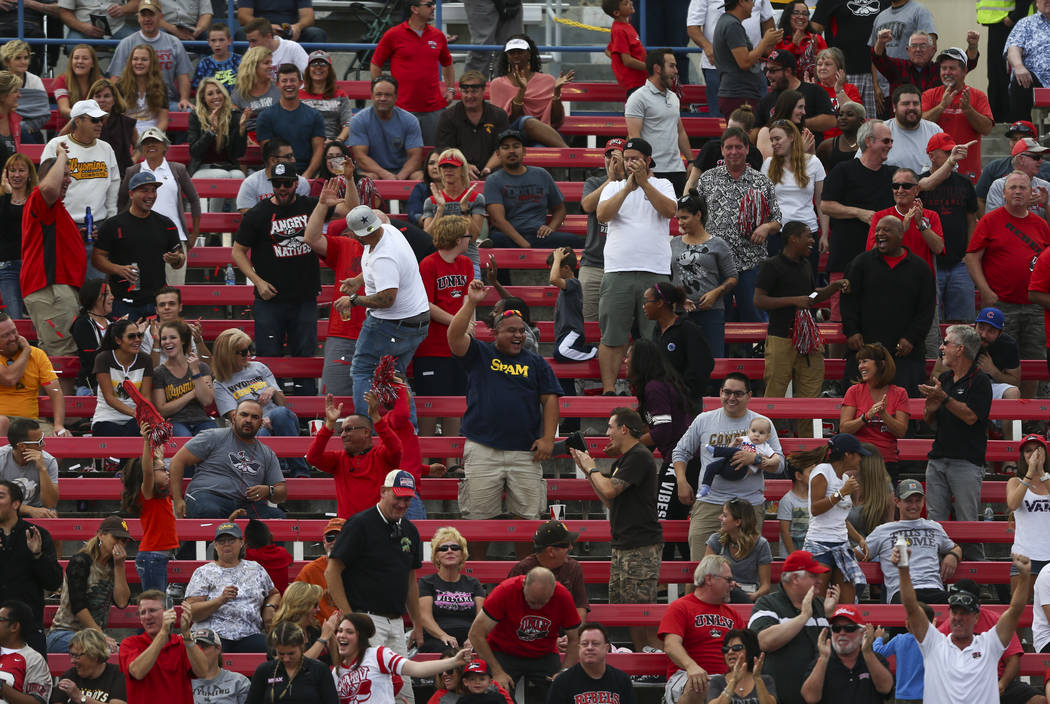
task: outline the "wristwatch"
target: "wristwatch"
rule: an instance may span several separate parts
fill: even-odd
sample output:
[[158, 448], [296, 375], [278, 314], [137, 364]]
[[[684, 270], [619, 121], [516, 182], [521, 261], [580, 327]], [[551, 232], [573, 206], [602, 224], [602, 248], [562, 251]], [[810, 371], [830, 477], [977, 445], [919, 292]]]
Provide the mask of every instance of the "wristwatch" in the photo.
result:
[[351, 305], [352, 306], [356, 305], [356, 302], [358, 298], [359, 297], [357, 293], [353, 293], [349, 295], [349, 301]]
[[268, 487], [269, 493], [268, 498], [272, 498], [274, 494], [274, 485], [268, 485]]
[[588, 468], [587, 473], [588, 477], [592, 474], [596, 472], [600, 472], [600, 471], [597, 467], [593, 467], [589, 469]]
[[833, 499], [837, 499], [837, 501], [841, 501], [843, 498], [842, 492], [837, 490], [837, 491], [832, 494], [831, 497]]

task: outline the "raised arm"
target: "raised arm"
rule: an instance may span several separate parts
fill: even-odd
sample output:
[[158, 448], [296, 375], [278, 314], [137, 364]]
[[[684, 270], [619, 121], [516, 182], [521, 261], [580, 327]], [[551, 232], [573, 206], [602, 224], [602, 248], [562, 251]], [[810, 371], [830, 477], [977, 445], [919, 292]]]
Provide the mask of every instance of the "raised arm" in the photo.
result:
[[464, 299], [460, 308], [448, 326], [447, 335], [450, 350], [454, 356], [461, 357], [467, 354], [470, 344], [471, 337], [469, 333], [469, 327], [474, 318], [474, 314], [478, 305], [484, 300], [487, 290], [485, 284], [479, 280], [475, 279], [468, 284], [467, 295]]

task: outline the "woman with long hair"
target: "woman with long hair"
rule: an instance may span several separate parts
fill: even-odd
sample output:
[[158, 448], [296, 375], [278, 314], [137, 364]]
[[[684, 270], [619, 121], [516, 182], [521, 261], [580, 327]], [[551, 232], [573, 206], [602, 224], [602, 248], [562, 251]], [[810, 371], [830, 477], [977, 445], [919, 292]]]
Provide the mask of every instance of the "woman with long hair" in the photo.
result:
[[896, 483], [900, 470], [897, 440], [904, 437], [907, 433], [910, 417], [907, 409], [908, 397], [905, 388], [892, 384], [896, 371], [892, 354], [878, 342], [864, 345], [856, 354], [858, 371], [860, 378], [847, 389], [841, 406], [839, 426], [840, 432], [852, 434], [860, 440], [876, 447], [884, 461], [892, 480]]
[[[862, 103], [858, 102], [839, 103], [836, 126], [837, 136], [825, 138], [818, 146], [815, 153], [824, 166], [826, 172], [830, 173], [834, 166], [842, 162], [856, 158], [858, 133], [860, 126], [866, 121], [866, 110]], [[822, 241], [821, 246], [825, 246]]]
[[[1006, 503], [1013, 516], [1014, 526], [1014, 539], [1011, 552], [1028, 556], [1032, 562], [1032, 568], [1026, 584], [1022, 584], [1020, 574], [1012, 566], [1010, 576], [1011, 592], [1024, 586], [1031, 598], [1035, 581], [1043, 567], [1050, 562], [1050, 462], [1046, 439], [1036, 433], [1024, 437], [1020, 444], [1016, 475], [1008, 480], [1006, 490]], [[1043, 652], [1042, 644], [1036, 646]]]
[[[197, 89], [195, 110], [189, 114], [189, 132], [188, 136], [190, 156], [189, 174], [198, 178], [227, 179], [242, 179], [246, 176], [238, 164], [247, 147], [247, 132], [242, 120], [242, 113], [234, 105], [224, 85], [212, 76], [202, 79]], [[207, 199], [204, 205], [208, 212], [221, 211], [223, 199]]]
[[231, 95], [232, 103], [242, 111], [241, 123], [250, 139], [254, 142], [255, 125], [258, 114], [263, 110], [278, 103], [280, 99], [280, 93], [273, 81], [272, 51], [262, 46], [257, 46], [249, 49], [245, 54], [238, 69], [236, 88]]
[[93, 436], [115, 436], [138, 437], [139, 427], [135, 418], [136, 404], [122, 385], [125, 380], [130, 380], [147, 400], [151, 396], [153, 367], [150, 357], [141, 351], [142, 334], [137, 324], [127, 319], [121, 319], [108, 326], [104, 335], [93, 368], [98, 389], [95, 411], [90, 425]]
[[116, 84], [110, 79], [102, 78], [92, 84], [88, 92], [88, 97], [95, 100], [101, 109], [108, 113], [103, 122], [102, 130], [99, 139], [107, 142], [114, 150], [121, 176], [133, 165], [132, 156], [138, 139], [137, 120], [126, 114], [127, 105]]
[[172, 551], [178, 549], [179, 545], [172, 498], [170, 492], [170, 475], [163, 461], [163, 449], [154, 450], [149, 441], [150, 427], [144, 422], [139, 428], [143, 438], [143, 449], [140, 457], [129, 460], [122, 469], [123, 492], [121, 510], [126, 515], [140, 515], [143, 534], [135, 559], [135, 563], [142, 590], [156, 589], [164, 592], [167, 587], [167, 567]]
[[139, 133], [154, 126], [163, 131], [167, 130], [169, 119], [168, 95], [160, 69], [157, 54], [151, 45], [144, 44], [135, 47], [130, 54], [125, 66], [121, 71], [118, 88], [128, 105], [128, 115], [136, 119]]
[[[497, 61], [496, 76], [489, 84], [489, 98], [492, 104], [504, 110], [507, 114], [511, 129], [521, 131], [529, 140], [553, 147], [567, 147], [565, 141], [556, 130], [564, 122], [565, 112], [561, 97], [562, 87], [573, 80], [575, 71], [562, 72], [558, 78], [543, 72], [538, 49], [532, 39], [526, 34], [516, 34], [509, 38]], [[532, 119], [538, 120], [539, 124], [529, 124]]]
[[305, 655], [306, 635], [300, 626], [286, 621], [273, 630], [269, 637], [269, 645], [276, 653], [276, 659], [263, 661], [253, 674], [246, 704], [336, 704], [340, 701], [331, 672], [326, 665]]
[[[437, 674], [434, 679], [434, 693], [426, 704], [456, 704], [464, 692], [462, 685], [463, 666], [456, 666]], [[447, 648], [441, 652], [441, 657], [452, 657], [458, 651], [454, 648]]]
[[118, 516], [110, 515], [103, 520], [96, 534], [68, 562], [61, 590], [60, 603], [47, 636], [47, 650], [52, 653], [68, 652], [69, 641], [76, 632], [86, 629], [96, 629], [105, 633], [111, 605], [124, 609], [130, 601], [130, 588], [126, 579], [125, 560], [127, 556], [126, 546], [130, 538], [126, 522]]
[[327, 665], [331, 664], [328, 648], [338, 622], [338, 614], [333, 614], [323, 622], [319, 620], [319, 607], [324, 591], [318, 584], [296, 581], [288, 585], [282, 597], [280, 605], [273, 617], [270, 632], [276, 631], [283, 622], [297, 624], [303, 631], [310, 646], [304, 653], [306, 657], [322, 661]]
[[450, 148], [441, 152], [438, 162], [440, 182], [430, 184], [430, 197], [423, 203], [422, 226], [427, 235], [433, 235], [433, 228], [437, 220], [446, 215], [465, 216], [469, 221], [468, 232], [470, 239], [465, 255], [470, 259], [474, 266], [475, 278], [480, 277], [480, 259], [477, 242], [487, 215], [485, 199], [481, 189], [470, 183], [469, 167], [466, 158], [458, 148]]
[[721, 704], [724, 700], [730, 704], [777, 704], [777, 698], [772, 692], [776, 692], [776, 686], [772, 677], [762, 673], [765, 653], [760, 650], [757, 634], [747, 629], [731, 629], [723, 638], [722, 653], [727, 669], [726, 675], [713, 675], [709, 681], [707, 700]]
[[861, 446], [871, 454], [861, 457], [860, 468], [856, 475], [859, 483], [859, 487], [854, 504], [847, 519], [860, 535], [866, 538], [878, 526], [893, 520], [896, 508], [893, 499], [893, 484], [883, 459], [874, 445], [862, 442]]
[[87, 98], [91, 86], [103, 76], [95, 50], [92, 46], [85, 44], [77, 44], [71, 51], [64, 74], [58, 77], [53, 86], [53, 91], [60, 117], [64, 120], [69, 120], [72, 108], [75, 103]]
[[152, 393], [152, 401], [158, 412], [172, 424], [172, 434], [177, 437], [192, 437], [205, 430], [217, 427], [205, 410], [214, 400], [210, 367], [192, 352], [192, 335], [188, 326], [180, 318], [161, 324], [159, 332], [159, 343], [166, 360], [154, 370], [154, 387]]
[[677, 219], [681, 235], [671, 239], [671, 254], [672, 284], [683, 289], [686, 297], [685, 307], [689, 319], [700, 327], [711, 353], [718, 358], [724, 357], [725, 295], [736, 286], [738, 270], [731, 251], [725, 241], [710, 234], [705, 228], [707, 213], [707, 203], [693, 187], [678, 200]]
[[768, 541], [760, 534], [754, 506], [742, 498], [734, 498], [724, 503], [719, 519], [721, 524], [718, 532], [711, 535], [707, 541], [705, 555], [721, 555], [729, 561], [736, 586], [732, 590], [730, 596], [732, 603], [750, 603], [770, 591], [772, 554]]
[[703, 332], [698, 326], [678, 311], [683, 308], [686, 300], [684, 290], [667, 282], [658, 282], [643, 293], [643, 311], [647, 319], [655, 321], [657, 329], [654, 339], [672, 367], [680, 374], [693, 399], [702, 398], [707, 390], [714, 365], [714, 359], [705, 340]]
[[7, 314], [14, 319], [25, 318], [20, 286], [22, 223], [23, 209], [29, 195], [37, 184], [36, 169], [31, 160], [23, 154], [17, 153], [6, 159], [0, 179], [0, 222], [6, 223], [3, 232], [0, 236], [0, 294]]
[[8, 41], [0, 46], [0, 66], [21, 80], [21, 95], [17, 108], [17, 113], [21, 118], [21, 135], [24, 143], [42, 144], [44, 140], [41, 130], [50, 118], [50, 100], [46, 89], [40, 77], [29, 72], [31, 47], [25, 42], [17, 39]]
[[870, 454], [853, 435], [841, 433], [830, 438], [828, 444], [808, 451], [793, 454], [790, 459], [801, 466], [815, 465], [811, 471], [809, 498], [810, 520], [803, 549], [809, 551], [817, 561], [831, 569], [821, 575], [817, 593], [824, 593], [830, 581], [840, 588], [840, 603], [853, 604], [857, 586], [867, 583], [857, 560], [858, 556], [850, 546], [851, 539], [858, 543], [857, 551], [862, 559], [868, 559], [868, 550], [865, 539], [847, 521], [850, 510], [858, 499], [860, 483], [857, 477], [862, 457]]
[[[822, 213], [820, 205], [824, 179], [826, 175], [822, 164], [814, 155], [805, 151], [802, 138], [795, 124], [788, 120], [777, 120], [769, 125], [769, 138], [773, 155], [765, 159], [761, 170], [773, 183], [783, 222], [797, 221], [804, 223], [815, 236], [828, 231], [829, 221]], [[780, 233], [767, 239], [767, 247], [772, 257], [782, 249], [782, 237]]]
[[[837, 47], [830, 47], [821, 51], [816, 58], [814, 83], [822, 87], [828, 93], [834, 111], [837, 116], [841, 107], [849, 102], [858, 103], [863, 103], [859, 90], [854, 84], [846, 82], [845, 65], [845, 58], [842, 50]], [[842, 132], [837, 127], [822, 133], [825, 139], [837, 136]]]
[[0, 144], [6, 154], [11, 155], [18, 153], [21, 148], [21, 118], [17, 112], [21, 94], [21, 80], [14, 74], [6, 70], [0, 72]]
[[[337, 629], [335, 638], [338, 652], [337, 664], [331, 672], [341, 696], [347, 697], [347, 701], [356, 701], [359, 693], [363, 696], [370, 692], [371, 700], [377, 703], [393, 703], [402, 686], [412, 686], [408, 677], [427, 678], [457, 666], [465, 665], [470, 661], [471, 648], [461, 648], [454, 657], [419, 662], [406, 659], [384, 646], [370, 648], [368, 643], [375, 634], [375, 626], [370, 616], [364, 613], [355, 612], [343, 615]], [[401, 675], [397, 680], [393, 675]]]
[[783, 38], [774, 49], [788, 51], [796, 58], [795, 74], [801, 81], [812, 82], [817, 54], [828, 47], [821, 34], [814, 31], [810, 23], [810, 14], [808, 4], [803, 0], [794, 0], [783, 7], [781, 16], [777, 26], [783, 33]]
[[107, 280], [102, 278], [89, 278], [84, 282], [79, 291], [80, 312], [71, 325], [71, 333], [77, 346], [80, 368], [75, 384], [77, 395], [94, 395], [97, 387], [93, 371], [95, 359], [100, 351], [105, 334], [112, 321], [113, 294]]
[[770, 125], [781, 120], [786, 120], [795, 125], [802, 138], [802, 144], [805, 152], [813, 153], [815, 147], [813, 134], [804, 126], [805, 112], [805, 98], [802, 93], [790, 89], [782, 92], [775, 102], [772, 114], [768, 123], [760, 129], [756, 139], [756, 145], [764, 159], [771, 157], [773, 153], [770, 137]]
[[336, 86], [336, 75], [329, 53], [318, 50], [310, 53], [308, 67], [303, 79], [303, 85], [300, 91], [300, 101], [318, 111], [324, 120], [326, 139], [342, 143], [348, 138], [352, 113], [350, 101], [343, 91]]
[[441, 173], [438, 164], [441, 154], [440, 150], [434, 149], [428, 155], [424, 169], [422, 180], [413, 187], [406, 201], [406, 213], [410, 222], [423, 228], [423, 214], [425, 203], [430, 197], [435, 184], [439, 189], [442, 185]]
[[485, 596], [485, 591], [478, 579], [462, 573], [469, 556], [468, 543], [455, 527], [448, 526], [437, 529], [431, 541], [432, 560], [436, 568], [436, 573], [419, 578], [419, 603], [420, 627], [423, 633], [423, 641], [419, 652], [443, 652], [447, 647], [455, 648], [466, 647], [468, 642], [468, 632], [476, 614], [480, 612]]

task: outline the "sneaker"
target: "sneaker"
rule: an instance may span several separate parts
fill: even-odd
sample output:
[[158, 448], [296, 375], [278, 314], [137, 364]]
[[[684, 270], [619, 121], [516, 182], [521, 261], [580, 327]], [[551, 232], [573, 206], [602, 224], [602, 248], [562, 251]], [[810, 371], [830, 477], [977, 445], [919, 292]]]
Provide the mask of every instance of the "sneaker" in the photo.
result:
[[643, 646], [642, 651], [644, 653], [657, 653], [661, 654], [665, 652], [664, 651], [655, 647], [646, 645], [647, 646]]

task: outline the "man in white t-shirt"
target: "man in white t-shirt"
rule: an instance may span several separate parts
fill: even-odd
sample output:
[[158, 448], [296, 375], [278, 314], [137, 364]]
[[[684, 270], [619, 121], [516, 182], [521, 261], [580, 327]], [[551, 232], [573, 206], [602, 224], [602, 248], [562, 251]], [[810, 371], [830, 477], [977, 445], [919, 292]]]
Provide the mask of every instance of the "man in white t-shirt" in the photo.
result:
[[919, 605], [908, 567], [899, 565], [900, 555], [895, 547], [889, 561], [898, 566], [901, 600], [907, 614], [907, 627], [918, 643], [925, 667], [923, 702], [927, 704], [955, 704], [966, 701], [979, 702], [999, 702], [997, 664], [1016, 630], [1019, 618], [1027, 602], [1027, 585], [1032, 561], [1024, 555], [1012, 554], [1012, 562], [1020, 577], [1008, 607], [999, 618], [994, 628], [974, 636], [980, 607], [977, 597], [966, 591], [955, 591], [948, 597], [950, 632], [947, 636], [934, 628]]
[[935, 134], [944, 132], [940, 125], [922, 118], [921, 91], [910, 83], [897, 87], [892, 96], [894, 117], [884, 122], [890, 129], [894, 144], [887, 155], [886, 164], [893, 166], [910, 168], [918, 174], [930, 170], [931, 166], [927, 150], [929, 139]]
[[278, 68], [285, 63], [293, 63], [299, 68], [301, 73], [305, 75], [308, 67], [308, 54], [300, 44], [290, 39], [283, 39], [275, 35], [271, 24], [265, 17], [258, 17], [245, 24], [243, 28], [249, 47], [262, 46], [272, 51], [272, 68], [275, 81]]
[[636, 321], [642, 336], [649, 339], [655, 332], [655, 323], [647, 319], [643, 311], [644, 291], [660, 282], [671, 281], [669, 223], [678, 210], [673, 185], [668, 179], [654, 178], [652, 168], [652, 147], [645, 139], [633, 138], [626, 142], [624, 149], [625, 180], [611, 182], [603, 189], [596, 211], [597, 220], [608, 227], [604, 255], [604, 274], [599, 297], [599, 323], [602, 335], [598, 356], [604, 394], [615, 391], [615, 382], [626, 355], [632, 324]]
[[[366, 308], [368, 314], [360, 332], [350, 370], [354, 385], [355, 413], [368, 414], [368, 406], [364, 399], [365, 392], [369, 390], [375, 369], [384, 356], [394, 356], [398, 370], [403, 374], [419, 345], [427, 334], [430, 318], [429, 303], [416, 260], [411, 247], [400, 231], [388, 224], [384, 224], [372, 207], [362, 205], [352, 209], [346, 216], [347, 226], [365, 249], [361, 262], [361, 274], [341, 282], [340, 290], [345, 294], [334, 304], [345, 319], [349, 319], [352, 308], [358, 306]], [[363, 280], [366, 295], [356, 294]]]

